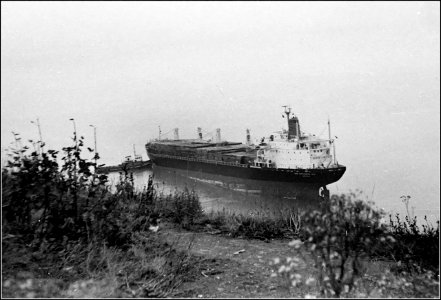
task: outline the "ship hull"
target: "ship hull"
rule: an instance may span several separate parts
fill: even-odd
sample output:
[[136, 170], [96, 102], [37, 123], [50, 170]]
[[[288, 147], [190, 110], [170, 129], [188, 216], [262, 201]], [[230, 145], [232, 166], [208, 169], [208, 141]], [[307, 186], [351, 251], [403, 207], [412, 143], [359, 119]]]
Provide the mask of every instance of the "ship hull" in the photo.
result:
[[135, 162], [126, 162], [116, 166], [105, 166], [97, 168], [97, 172], [100, 173], [118, 172], [123, 171], [128, 171], [136, 169], [141, 169], [148, 168], [152, 166], [152, 162], [150, 161], [139, 161]]
[[323, 186], [338, 181], [343, 175], [346, 169], [345, 165], [333, 168], [313, 169], [286, 169], [264, 168], [242, 165], [233, 165], [220, 162], [210, 162], [202, 160], [192, 159], [188, 159], [181, 157], [175, 157], [168, 155], [164, 155], [148, 152], [148, 156], [153, 163], [159, 166], [206, 173], [241, 178], [257, 180], [272, 181], [299, 183], [310, 183], [319, 186]]
[[[155, 181], [162, 185], [162, 189], [171, 193], [176, 189], [183, 189], [189, 187], [197, 192], [203, 204], [213, 208], [221, 209], [221, 207], [248, 212], [257, 207], [270, 207], [274, 209], [295, 208], [303, 209], [312, 208], [318, 208], [319, 200], [323, 200], [319, 185], [312, 183], [264, 181], [213, 174], [159, 166], [154, 163], [152, 170]], [[167, 186], [171, 188], [167, 191]]]

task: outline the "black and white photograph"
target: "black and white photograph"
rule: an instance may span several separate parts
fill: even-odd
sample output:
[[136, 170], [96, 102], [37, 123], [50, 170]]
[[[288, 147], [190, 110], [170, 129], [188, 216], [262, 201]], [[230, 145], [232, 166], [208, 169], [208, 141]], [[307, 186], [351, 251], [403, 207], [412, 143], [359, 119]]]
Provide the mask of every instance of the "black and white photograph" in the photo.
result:
[[440, 1], [1, 1], [1, 153], [2, 253], [1, 298], [439, 298], [440, 137]]

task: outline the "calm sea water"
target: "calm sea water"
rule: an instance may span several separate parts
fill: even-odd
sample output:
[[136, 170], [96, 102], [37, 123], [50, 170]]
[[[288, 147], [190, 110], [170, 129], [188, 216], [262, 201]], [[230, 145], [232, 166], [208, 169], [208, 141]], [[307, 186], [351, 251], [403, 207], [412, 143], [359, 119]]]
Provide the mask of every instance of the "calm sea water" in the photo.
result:
[[[216, 211], [223, 210], [234, 212], [249, 213], [255, 211], [260, 211], [264, 210], [271, 213], [275, 213], [288, 208], [292, 208], [301, 210], [310, 207], [317, 207], [319, 200], [319, 190], [308, 185], [299, 185], [293, 186], [292, 184], [239, 179], [215, 175], [203, 174], [196, 172], [188, 172], [181, 170], [153, 166], [153, 168], [132, 171], [134, 179], [135, 189], [140, 190], [146, 187], [149, 177], [153, 175], [153, 180], [156, 190], [164, 194], [173, 193], [177, 191], [182, 191], [186, 188], [193, 190], [198, 194], [202, 206], [205, 211]], [[120, 179], [120, 174], [112, 171], [109, 175], [110, 184], [115, 185]]]
[[[152, 168], [132, 170], [136, 190], [141, 190], [147, 186], [149, 176], [153, 176], [153, 181], [157, 191], [167, 194], [187, 188], [195, 190], [199, 197], [204, 211], [214, 211], [225, 210], [231, 212], [249, 213], [264, 210], [270, 213], [276, 213], [282, 210], [294, 208], [300, 210], [312, 207], [317, 207], [319, 203], [319, 192], [317, 188], [306, 185], [295, 185], [288, 183], [280, 183], [240, 179], [220, 176], [212, 176], [195, 172], [188, 173], [181, 170], [154, 166]], [[409, 205], [409, 210], [421, 220], [426, 214], [429, 221], [434, 224], [440, 215], [435, 212], [416, 210]], [[384, 212], [393, 214], [398, 213], [404, 216], [406, 212], [405, 206], [401, 201], [397, 201], [397, 206]], [[119, 181], [120, 173], [113, 172], [109, 174], [109, 182], [114, 185]], [[369, 197], [364, 196], [364, 200], [369, 201]], [[331, 190], [331, 194], [340, 192]], [[375, 203], [376, 208], [381, 208]]]

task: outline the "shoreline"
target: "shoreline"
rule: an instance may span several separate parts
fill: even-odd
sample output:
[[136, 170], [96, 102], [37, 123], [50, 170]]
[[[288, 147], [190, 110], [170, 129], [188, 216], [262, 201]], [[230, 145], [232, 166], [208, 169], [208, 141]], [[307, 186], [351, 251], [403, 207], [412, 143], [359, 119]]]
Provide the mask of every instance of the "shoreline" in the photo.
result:
[[[186, 278], [169, 293], [167, 297], [188, 298], [257, 298], [268, 297], [287, 298], [320, 297], [320, 290], [318, 285], [302, 285], [293, 287], [289, 281], [277, 273], [277, 267], [272, 263], [276, 259], [283, 259], [293, 255], [293, 249], [289, 245], [289, 238], [279, 239], [272, 239], [265, 241], [240, 237], [233, 237], [220, 233], [207, 232], [202, 230], [191, 231], [169, 222], [160, 222], [158, 231], [148, 233], [172, 246], [175, 251], [187, 252], [193, 259], [194, 268], [188, 273]], [[54, 277], [46, 276], [35, 276], [33, 272], [15, 270], [16, 274], [5, 274], [3, 268], [2, 273], [3, 297], [88, 297], [92, 298], [103, 297], [129, 297], [118, 293], [118, 284], [106, 272], [98, 276], [76, 276], [75, 280], [68, 281], [69, 275], [73, 273], [75, 266], [63, 267], [64, 282], [59, 281], [63, 276]], [[393, 266], [393, 261], [371, 260], [360, 282], [370, 294], [358, 294], [358, 297], [418, 297], [413, 286], [405, 290], [401, 288], [391, 288], [387, 290], [385, 295], [375, 287], [377, 282], [381, 281], [385, 268]], [[309, 250], [302, 250], [303, 257], [305, 264], [298, 269], [298, 273], [304, 278], [317, 276], [315, 268], [310, 268], [314, 263]], [[430, 287], [429, 295], [436, 295], [438, 288], [433, 283]], [[135, 286], [130, 285], [133, 291]]]

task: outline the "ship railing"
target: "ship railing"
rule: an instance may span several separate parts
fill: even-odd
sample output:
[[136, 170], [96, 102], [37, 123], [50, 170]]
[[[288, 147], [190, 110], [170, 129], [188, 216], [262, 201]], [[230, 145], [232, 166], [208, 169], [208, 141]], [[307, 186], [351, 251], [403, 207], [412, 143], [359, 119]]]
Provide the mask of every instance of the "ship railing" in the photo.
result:
[[[188, 161], [202, 162], [217, 165], [226, 165], [246, 168], [251, 167], [251, 166], [256, 167], [256, 165], [250, 164], [242, 164], [234, 162], [228, 162], [209, 159], [197, 158], [188, 157], [184, 156], [180, 156], [164, 154], [159, 154], [155, 153], [155, 155], [160, 157], [167, 158], [183, 160]], [[283, 171], [289, 169], [293, 170], [298, 169], [333, 169], [342, 166], [337, 163], [335, 164], [331, 164], [328, 166], [323, 168], [318, 166], [312, 167], [304, 167], [294, 166], [291, 168], [289, 167], [279, 168], [274, 165], [270, 164], [271, 165], [266, 165], [265, 168], [272, 169], [280, 169]], [[258, 162], [267, 164], [265, 163], [267, 162], [258, 161]]]
[[168, 158], [183, 160], [188, 161], [192, 161], [209, 163], [213, 164], [226, 165], [235, 166], [246, 167], [250, 166], [247, 164], [242, 164], [234, 162], [229, 162], [214, 160], [198, 158], [194, 158], [181, 156], [170, 155], [164, 154], [154, 154], [157, 156]]

